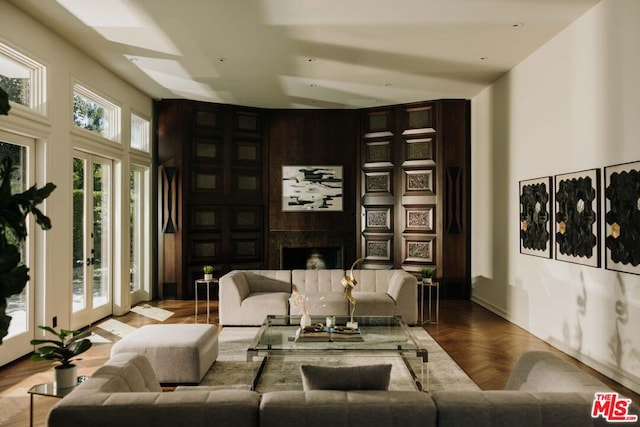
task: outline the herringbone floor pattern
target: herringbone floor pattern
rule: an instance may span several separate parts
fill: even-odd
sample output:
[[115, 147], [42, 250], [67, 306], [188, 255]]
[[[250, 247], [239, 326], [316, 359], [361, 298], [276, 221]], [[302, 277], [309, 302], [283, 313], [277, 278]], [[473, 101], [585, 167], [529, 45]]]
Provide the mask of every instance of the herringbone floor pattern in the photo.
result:
[[[544, 350], [556, 352], [566, 359], [608, 384], [615, 390], [627, 396], [635, 401], [640, 403], [640, 396], [567, 356], [520, 328], [472, 302], [464, 300], [447, 300], [441, 302], [439, 324], [425, 324], [424, 327], [483, 390], [498, 389], [503, 387], [518, 357], [527, 350]], [[26, 403], [26, 391], [31, 385], [48, 380], [52, 365], [46, 362], [34, 363], [26, 356], [21, 359], [0, 368], [0, 398], [5, 398], [8, 390], [16, 390], [16, 386], [24, 385], [25, 389], [24, 394]], [[173, 311], [175, 314], [163, 323], [194, 323], [194, 301], [165, 300], [152, 302], [151, 305]], [[101, 365], [108, 359], [111, 345], [94, 345], [83, 357], [78, 364], [85, 369], [93, 369]], [[58, 401], [52, 398], [35, 396], [34, 426], [45, 426], [47, 411]], [[23, 427], [29, 424], [29, 407], [25, 406], [22, 411], [1, 423], [3, 427]], [[131, 312], [124, 316], [116, 317], [119, 321], [138, 327], [147, 324], [160, 323], [152, 319]], [[211, 315], [210, 323], [217, 323], [217, 300], [210, 303]], [[198, 321], [203, 322], [206, 316], [204, 304], [200, 302]], [[101, 330], [100, 334], [117, 341], [117, 337], [111, 337]]]

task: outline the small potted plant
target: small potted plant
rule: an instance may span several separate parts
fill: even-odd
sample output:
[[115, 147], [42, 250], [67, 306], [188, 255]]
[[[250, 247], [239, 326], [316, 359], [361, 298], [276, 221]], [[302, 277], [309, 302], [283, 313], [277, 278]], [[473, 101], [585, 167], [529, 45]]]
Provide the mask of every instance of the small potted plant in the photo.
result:
[[205, 280], [213, 280], [213, 277], [214, 267], [210, 265], [206, 265], [203, 267], [204, 279]]
[[420, 270], [420, 271], [422, 278], [424, 284], [431, 284], [432, 282], [432, 278], [434, 275], [436, 270], [435, 267], [425, 267]]
[[92, 346], [92, 342], [87, 338], [92, 332], [88, 331], [82, 332], [63, 329], [58, 332], [52, 328], [47, 326], [37, 326], [41, 329], [54, 335], [59, 339], [37, 339], [31, 340], [31, 345], [41, 345], [30, 358], [35, 361], [40, 361], [44, 360], [55, 361], [59, 363], [55, 368], [56, 386], [60, 389], [74, 387], [77, 382], [77, 367], [73, 362], [77, 356], [87, 351]]

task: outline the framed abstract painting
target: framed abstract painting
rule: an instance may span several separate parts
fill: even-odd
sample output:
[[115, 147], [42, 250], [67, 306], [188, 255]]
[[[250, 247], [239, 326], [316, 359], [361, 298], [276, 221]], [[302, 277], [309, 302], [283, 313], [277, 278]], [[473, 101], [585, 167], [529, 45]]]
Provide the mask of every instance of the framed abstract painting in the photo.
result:
[[552, 214], [552, 176], [519, 181], [520, 222], [520, 252], [523, 254], [532, 255], [545, 258], [551, 258], [552, 254], [552, 234], [551, 230]]
[[282, 166], [282, 211], [343, 211], [343, 166]]
[[605, 269], [640, 275], [640, 162], [628, 163], [605, 167], [605, 247]]
[[600, 169], [591, 169], [579, 172], [557, 175], [555, 177], [555, 259], [595, 267], [601, 266], [600, 246]]

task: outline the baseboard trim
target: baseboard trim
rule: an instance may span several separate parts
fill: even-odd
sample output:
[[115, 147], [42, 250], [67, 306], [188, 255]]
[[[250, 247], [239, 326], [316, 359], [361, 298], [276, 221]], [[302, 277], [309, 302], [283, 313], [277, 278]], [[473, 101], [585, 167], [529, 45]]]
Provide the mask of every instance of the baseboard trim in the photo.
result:
[[480, 297], [476, 295], [472, 294], [471, 301], [483, 307], [501, 317], [517, 325], [510, 317], [507, 312], [503, 309]]

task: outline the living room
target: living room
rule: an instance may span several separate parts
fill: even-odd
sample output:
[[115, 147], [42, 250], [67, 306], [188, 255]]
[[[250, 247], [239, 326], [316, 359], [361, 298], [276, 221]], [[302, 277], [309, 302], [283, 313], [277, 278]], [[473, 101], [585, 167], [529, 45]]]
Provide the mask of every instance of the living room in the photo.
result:
[[[639, 334], [633, 325], [637, 324], [640, 286], [639, 275], [607, 269], [605, 257], [597, 267], [522, 254], [520, 248], [519, 181], [613, 166], [640, 160], [640, 149], [634, 138], [638, 133], [636, 95], [640, 95], [640, 85], [636, 78], [640, 57], [634, 45], [639, 35], [640, 6], [633, 0], [606, 0], [598, 2], [592, 1], [574, 21], [503, 76], [469, 97], [471, 114], [470, 127], [470, 279], [471, 300], [487, 308], [539, 338], [636, 392], [640, 391]], [[2, 41], [47, 65], [48, 91], [46, 114], [31, 113], [14, 106], [9, 116], [0, 118], [0, 131], [32, 138], [42, 157], [38, 183], [53, 182], [58, 186], [45, 207], [54, 227], [45, 233], [34, 232], [40, 239], [34, 267], [35, 324], [51, 324], [54, 317], [58, 326], [75, 328], [88, 325], [72, 320], [71, 284], [73, 280], [71, 223], [72, 189], [72, 149], [84, 152], [105, 151], [103, 141], [71, 128], [66, 112], [71, 112], [70, 82], [77, 80], [119, 102], [125, 110], [153, 120], [153, 100], [141, 89], [135, 88], [71, 45], [9, 1], [0, 2], [0, 35]], [[133, 305], [152, 296], [151, 278], [147, 284], [149, 294], [137, 301], [125, 292], [129, 284], [129, 260], [124, 261], [128, 239], [116, 245], [124, 262], [114, 264], [113, 275], [120, 284], [112, 314], [123, 315]], [[126, 172], [132, 159], [152, 167], [151, 155], [132, 150], [125, 144], [108, 145], [106, 154], [117, 160], [114, 167]], [[605, 220], [601, 220], [601, 254], [605, 254]], [[126, 227], [121, 223], [117, 232], [126, 236]], [[360, 231], [353, 230], [354, 240]]]

